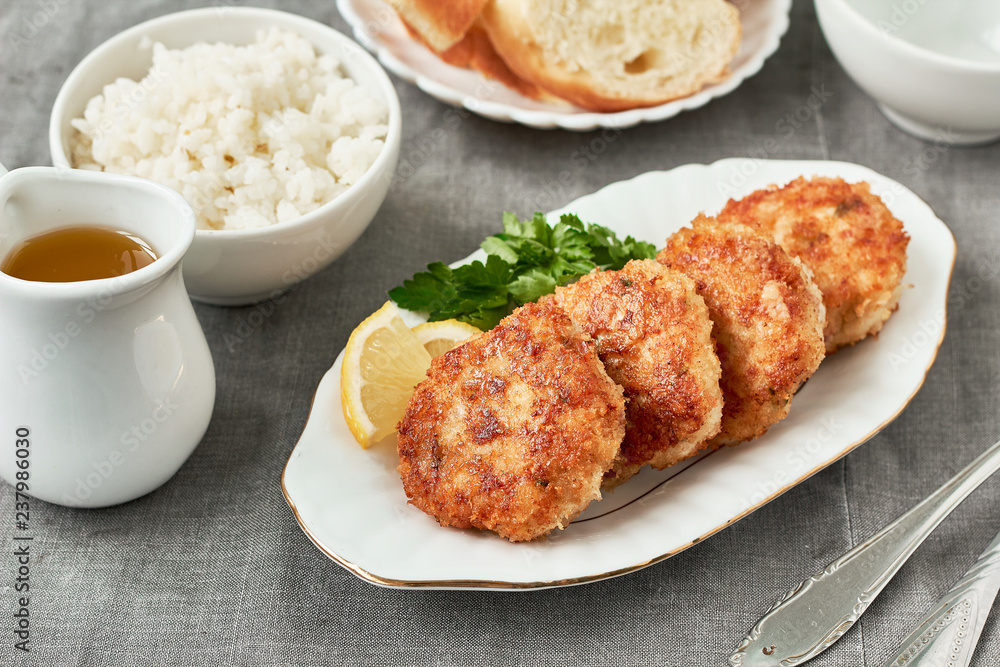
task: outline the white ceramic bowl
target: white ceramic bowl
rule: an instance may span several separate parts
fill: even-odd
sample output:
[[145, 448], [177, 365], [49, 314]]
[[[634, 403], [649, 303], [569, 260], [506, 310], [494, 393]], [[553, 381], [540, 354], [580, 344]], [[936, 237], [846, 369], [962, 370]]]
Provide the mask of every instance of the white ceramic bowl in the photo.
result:
[[838, 61], [859, 86], [876, 100], [887, 117], [905, 131], [926, 140], [959, 145], [983, 144], [1000, 138], [1000, 3], [995, 0], [815, 0], [818, 19], [824, 35]]
[[385, 100], [389, 110], [389, 129], [383, 150], [365, 175], [345, 192], [319, 208], [296, 219], [268, 227], [246, 230], [198, 230], [192, 247], [183, 261], [183, 272], [188, 291], [196, 300], [223, 305], [240, 305], [274, 297], [306, 277], [316, 273], [342, 254], [361, 234], [374, 217], [386, 195], [397, 163], [401, 137], [401, 115], [398, 98], [389, 77], [377, 62], [355, 42], [326, 25], [292, 14], [267, 9], [220, 6], [171, 14], [142, 23], [119, 34], [97, 47], [73, 70], [57, 96], [50, 119], [49, 142], [54, 165], [68, 167], [70, 120], [81, 117], [88, 100], [101, 92], [103, 86], [122, 76], [140, 80], [151, 67], [151, 50], [137, 48], [145, 36], [170, 48], [183, 48], [197, 42], [252, 43], [256, 31], [273, 26], [294, 31], [311, 41], [319, 52], [336, 54], [351, 77]]

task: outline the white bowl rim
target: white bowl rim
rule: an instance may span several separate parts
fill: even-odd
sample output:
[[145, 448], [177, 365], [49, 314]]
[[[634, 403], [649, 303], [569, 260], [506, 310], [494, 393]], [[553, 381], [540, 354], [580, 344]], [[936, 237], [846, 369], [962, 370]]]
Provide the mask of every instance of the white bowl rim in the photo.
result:
[[814, 0], [816, 6], [824, 2], [835, 5], [839, 5], [845, 13], [865, 31], [894, 45], [910, 55], [924, 58], [939, 65], [985, 73], [1000, 73], [1000, 63], [992, 64], [984, 62], [941, 53], [913, 43], [889, 33], [878, 29], [874, 23], [862, 14], [847, 0]]
[[[301, 15], [274, 9], [255, 7], [226, 7], [224, 11], [254, 17], [283, 21], [286, 29], [291, 25], [307, 25], [328, 32], [334, 40], [356, 49], [357, 56], [373, 67], [377, 84], [386, 99], [388, 110], [388, 129], [382, 150], [360, 179], [339, 195], [315, 209], [292, 220], [250, 229], [195, 229], [195, 236], [203, 239], [231, 237], [265, 239], [271, 236], [281, 236], [298, 227], [309, 225], [315, 218], [324, 216], [332, 209], [339, 207], [360, 196], [382, 171], [394, 151], [392, 147], [401, 141], [401, 107], [392, 81], [380, 63], [357, 42], [328, 25]], [[50, 153], [56, 166], [71, 167], [62, 143], [61, 122], [69, 89], [89, 66], [104, 53], [121, 43], [141, 36], [152, 27], [167, 23], [197, 20], [210, 15], [217, 17], [220, 10], [216, 6], [169, 13], [142, 22], [112, 36], [90, 51], [71, 72], [61, 87], [54, 102], [50, 117], [49, 134]]]

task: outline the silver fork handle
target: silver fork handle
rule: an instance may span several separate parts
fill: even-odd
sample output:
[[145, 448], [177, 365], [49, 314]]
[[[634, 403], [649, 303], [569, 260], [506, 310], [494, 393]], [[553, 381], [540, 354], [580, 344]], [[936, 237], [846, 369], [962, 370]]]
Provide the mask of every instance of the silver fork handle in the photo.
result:
[[1000, 534], [998, 534], [962, 579], [954, 585], [905, 640], [885, 667], [936, 667], [944, 664], [953, 667], [967, 667], [970, 663], [980, 636], [1000, 586]]
[[733, 667], [789, 667], [801, 664], [821, 653], [838, 640], [853, 625], [913, 552], [954, 508], [1000, 467], [1000, 442], [997, 442], [943, 486], [869, 539], [855, 547], [789, 592], [768, 611], [749, 632], [728, 659]]

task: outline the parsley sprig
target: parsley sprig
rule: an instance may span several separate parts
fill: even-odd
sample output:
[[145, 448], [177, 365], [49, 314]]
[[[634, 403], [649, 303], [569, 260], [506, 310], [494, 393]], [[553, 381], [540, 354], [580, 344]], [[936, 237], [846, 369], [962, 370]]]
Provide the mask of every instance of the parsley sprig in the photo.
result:
[[621, 269], [630, 259], [647, 259], [655, 257], [655, 247], [650, 243], [636, 240], [629, 236], [622, 242], [611, 229], [596, 224], [584, 223], [575, 215], [565, 213], [555, 225], [549, 225], [543, 213], [535, 213], [531, 219], [520, 220], [514, 213], [503, 213], [503, 232], [486, 238], [480, 247], [487, 253], [486, 263], [479, 260], [453, 268], [437, 261], [389, 292], [389, 297], [404, 309], [428, 312], [430, 322], [455, 318], [488, 331], [516, 307], [553, 292], [557, 286], [568, 284], [595, 269]]

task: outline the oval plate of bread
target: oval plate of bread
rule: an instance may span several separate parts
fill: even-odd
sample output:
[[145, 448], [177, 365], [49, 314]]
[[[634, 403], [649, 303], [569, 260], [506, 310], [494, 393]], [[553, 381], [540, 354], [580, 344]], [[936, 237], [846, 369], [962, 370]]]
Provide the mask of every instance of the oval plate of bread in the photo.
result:
[[776, 51], [789, 23], [790, 0], [588, 0], [582, 3], [553, 0], [391, 0], [337, 0], [338, 10], [351, 26], [356, 39], [379, 58], [388, 69], [435, 98], [491, 119], [544, 129], [555, 128], [584, 131], [600, 128], [619, 128], [663, 120], [727, 94], [761, 69], [765, 60]]
[[[722, 411], [711, 428], [697, 425], [703, 441], [671, 460], [648, 458], [631, 467], [617, 460], [593, 495], [562, 468], [559, 484], [540, 477], [505, 497], [502, 476], [488, 471], [477, 452], [476, 470], [490, 472], [482, 494], [494, 494], [492, 523], [483, 522], [476, 494], [455, 477], [436, 489], [428, 478], [413, 490], [422, 462], [412, 434], [432, 432], [448, 411], [408, 410], [399, 434], [363, 450], [352, 437], [339, 405], [342, 353], [319, 384], [306, 426], [284, 469], [281, 488], [301, 527], [321, 551], [355, 575], [380, 586], [520, 590], [580, 584], [629, 573], [679, 553], [737, 521], [860, 446], [897, 417], [921, 387], [944, 338], [947, 294], [957, 248], [952, 234], [927, 205], [903, 185], [857, 164], [821, 161], [774, 161], [734, 158], [707, 165], [691, 164], [613, 184], [548, 215], [552, 222], [565, 212], [656, 245], [658, 261], [642, 260], [625, 274], [595, 273], [513, 313], [496, 328], [435, 359], [427, 377], [442, 376], [438, 359], [476, 358], [470, 367], [485, 367], [503, 356], [502, 336], [541, 349], [517, 331], [520, 324], [542, 315], [563, 332], [555, 351], [592, 375], [604, 373], [587, 366], [589, 336], [570, 344], [572, 326], [555, 302], [569, 314], [609, 312], [588, 299], [613, 293], [634, 293], [651, 276], [682, 269], [694, 278], [674, 276], [669, 284], [681, 286], [674, 314], [708, 308], [712, 340], [721, 363]], [[590, 411], [597, 391], [606, 429], [626, 445], [640, 417], [629, 411], [620, 419], [621, 391], [604, 378], [584, 391], [576, 378], [559, 390], [554, 411], [572, 403]], [[502, 515], [524, 497], [537, 507], [560, 492], [560, 484], [585, 501], [539, 532], [523, 533], [517, 518]], [[611, 335], [596, 333], [593, 339], [610, 376], [624, 385], [628, 404], [641, 404], [619, 372], [624, 355], [611, 348], [631, 331], [622, 326]], [[742, 388], [729, 378], [747, 357], [759, 357], [767, 339], [773, 341], [767, 354], [790, 354], [764, 385], [760, 373], [743, 375]], [[451, 450], [435, 431], [430, 477], [447, 477]], [[741, 304], [729, 320], [717, 314], [752, 291], [763, 318], [743, 317], [753, 309]], [[489, 378], [487, 392], [470, 389], [468, 373], [460, 390], [472, 402], [497, 388], [498, 377]], [[670, 318], [666, 342], [686, 340], [680, 316]], [[481, 428], [471, 437], [481, 446], [504, 427], [493, 418], [486, 440]], [[712, 352], [699, 377], [720, 378]], [[506, 446], [537, 443], [521, 429]], [[558, 377], [569, 364], [560, 361], [543, 374]], [[402, 311], [409, 327], [425, 319], [420, 314]], [[576, 415], [575, 433], [595, 433]], [[800, 334], [805, 342], [795, 349], [781, 347]], [[507, 456], [504, 465], [522, 466], [521, 456]], [[859, 293], [852, 297], [840, 290], [849, 281]], [[609, 485], [607, 475], [615, 471], [627, 473]], [[512, 403], [524, 404], [523, 386]], [[750, 257], [749, 270], [733, 269]], [[742, 390], [757, 383], [756, 395]], [[780, 325], [794, 319], [797, 329]]]

